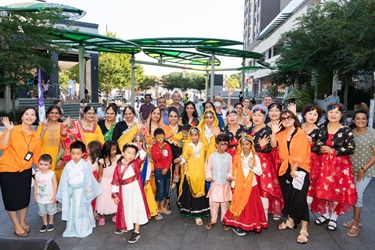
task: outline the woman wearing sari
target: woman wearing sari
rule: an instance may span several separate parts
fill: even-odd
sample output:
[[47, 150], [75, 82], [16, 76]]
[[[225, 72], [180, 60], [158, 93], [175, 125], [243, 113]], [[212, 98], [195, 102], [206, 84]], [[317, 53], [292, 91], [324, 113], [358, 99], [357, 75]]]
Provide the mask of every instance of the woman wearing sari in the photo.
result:
[[140, 130], [143, 126], [140, 121], [138, 124], [135, 120], [136, 113], [134, 108], [131, 106], [126, 106], [123, 111], [123, 114], [124, 120], [117, 123], [114, 128], [112, 138], [112, 140], [117, 142], [118, 146], [118, 153], [121, 153], [123, 146], [128, 143], [131, 143], [132, 139], [136, 133], [140, 131]]
[[116, 121], [117, 109], [118, 109], [116, 104], [112, 103], [106, 108], [105, 115], [105, 119], [101, 120], [98, 121], [98, 124], [101, 129], [102, 132], [104, 137], [104, 141], [111, 140], [112, 140], [113, 131], [115, 127], [116, 123]]
[[98, 141], [104, 145], [104, 138], [101, 130], [96, 121], [96, 110], [92, 106], [88, 105], [83, 109], [83, 120], [73, 121], [68, 117], [65, 122], [69, 127], [68, 131], [68, 135], [65, 140], [65, 146], [64, 161], [66, 162], [70, 161], [70, 151], [69, 153], [71, 143], [77, 140], [82, 142], [87, 146], [92, 141]]
[[46, 112], [47, 119], [41, 123], [38, 127], [37, 131], [40, 135], [41, 141], [42, 141], [41, 148], [41, 154], [49, 154], [52, 158], [52, 163], [51, 170], [55, 172], [57, 179], [58, 184], [62, 173], [63, 165], [63, 158], [64, 151], [62, 143], [65, 139], [67, 134], [66, 126], [67, 128], [67, 122], [60, 123], [59, 120], [62, 114], [60, 107], [55, 105], [51, 105]]

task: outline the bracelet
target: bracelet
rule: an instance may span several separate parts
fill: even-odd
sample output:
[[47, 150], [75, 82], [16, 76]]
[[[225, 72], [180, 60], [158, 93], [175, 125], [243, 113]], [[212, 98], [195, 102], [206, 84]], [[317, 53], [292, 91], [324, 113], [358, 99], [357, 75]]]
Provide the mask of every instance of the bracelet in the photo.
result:
[[366, 169], [365, 169], [362, 167], [359, 168], [362, 169], [364, 173], [366, 173]]

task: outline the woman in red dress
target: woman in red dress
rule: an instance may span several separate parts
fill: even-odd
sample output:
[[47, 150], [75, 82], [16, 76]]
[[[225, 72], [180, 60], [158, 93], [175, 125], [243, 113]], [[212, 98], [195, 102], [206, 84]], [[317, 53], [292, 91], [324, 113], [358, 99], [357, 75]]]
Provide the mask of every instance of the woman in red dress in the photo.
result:
[[355, 205], [358, 198], [354, 181], [354, 176], [351, 161], [349, 155], [353, 154], [355, 148], [353, 131], [347, 126], [343, 126], [341, 122], [343, 117], [344, 106], [340, 104], [330, 104], [327, 108], [327, 115], [328, 123], [321, 127], [315, 144], [311, 150], [321, 155], [321, 164], [320, 175], [310, 193], [313, 198], [312, 207], [312, 211], [322, 215], [315, 220], [315, 224], [320, 225], [328, 222], [327, 228], [332, 231], [336, 230], [337, 224], [337, 217], [349, 211], [352, 206]]
[[[303, 122], [301, 125], [302, 130], [306, 133], [306, 137], [309, 141], [311, 148], [315, 144], [317, 137], [319, 133], [319, 129], [317, 125], [323, 113], [322, 109], [317, 106], [313, 104], [308, 104], [303, 108], [302, 113]], [[311, 208], [312, 198], [310, 194], [311, 191], [314, 187], [316, 182], [319, 175], [320, 165], [320, 158], [318, 154], [314, 152], [311, 152], [310, 157], [310, 185], [308, 193], [307, 202]]]
[[265, 121], [267, 113], [267, 109], [264, 105], [258, 104], [252, 108], [253, 120], [254, 126], [250, 134], [254, 139], [255, 149], [260, 159], [262, 170], [262, 175], [256, 177], [259, 184], [259, 190], [266, 217], [268, 220], [268, 212], [273, 214], [273, 220], [280, 220], [284, 203], [274, 161], [273, 162], [272, 149], [270, 143], [271, 128], [265, 124]]

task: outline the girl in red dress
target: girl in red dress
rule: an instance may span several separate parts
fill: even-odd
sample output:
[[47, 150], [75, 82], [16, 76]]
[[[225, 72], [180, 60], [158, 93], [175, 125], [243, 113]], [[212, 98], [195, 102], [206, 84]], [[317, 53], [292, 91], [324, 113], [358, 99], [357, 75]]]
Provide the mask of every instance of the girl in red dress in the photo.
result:
[[254, 148], [253, 138], [248, 135], [246, 135], [240, 139], [240, 144], [238, 152], [234, 157], [233, 170], [234, 181], [231, 182], [234, 189], [233, 195], [230, 207], [227, 211], [223, 219], [223, 223], [227, 226], [232, 226], [232, 229], [237, 235], [242, 236], [246, 235], [246, 231], [251, 231], [260, 232], [264, 228], [268, 228], [268, 224], [264, 212], [258, 188], [256, 176], [262, 175], [262, 169], [260, 160]]

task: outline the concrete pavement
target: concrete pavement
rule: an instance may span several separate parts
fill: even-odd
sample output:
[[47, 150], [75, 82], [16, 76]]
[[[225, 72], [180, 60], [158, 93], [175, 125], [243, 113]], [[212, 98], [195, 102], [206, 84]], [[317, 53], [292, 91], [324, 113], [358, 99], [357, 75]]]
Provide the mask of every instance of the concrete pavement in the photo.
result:
[[[315, 215], [311, 213], [309, 229], [309, 242], [305, 245], [301, 245], [296, 242], [299, 229], [292, 229], [281, 231], [276, 228], [280, 222], [273, 221], [271, 216], [269, 223], [269, 228], [258, 234], [250, 233], [243, 237], [239, 237], [231, 231], [226, 232], [221, 225], [217, 224], [211, 231], [207, 231], [204, 226], [196, 226], [194, 220], [180, 217], [175, 205], [175, 197], [172, 197], [172, 214], [164, 217], [162, 221], [151, 220], [148, 224], [141, 227], [141, 237], [136, 244], [127, 244], [130, 233], [119, 235], [114, 234], [114, 224], [111, 220], [111, 216], [107, 216], [105, 226], [94, 228], [93, 234], [85, 238], [67, 238], [61, 237], [66, 223], [61, 221], [61, 214], [55, 215], [55, 231], [40, 234], [39, 229], [42, 224], [42, 220], [37, 214], [37, 205], [31, 200], [26, 221], [32, 229], [28, 238], [53, 238], [61, 249], [78, 249], [82, 250], [97, 249], [113, 250], [124, 249], [227, 249], [350, 249], [375, 249], [375, 181], [371, 181], [364, 198], [364, 206], [362, 214], [362, 227], [357, 238], [351, 238], [346, 235], [347, 229], [342, 226], [343, 221], [352, 220], [352, 211], [339, 218], [337, 230], [333, 232], [327, 230], [326, 225], [318, 226], [313, 223]], [[0, 198], [0, 238], [19, 239], [13, 234], [12, 225], [4, 208], [1, 195]], [[208, 223], [208, 218], [204, 218], [204, 223]]]

